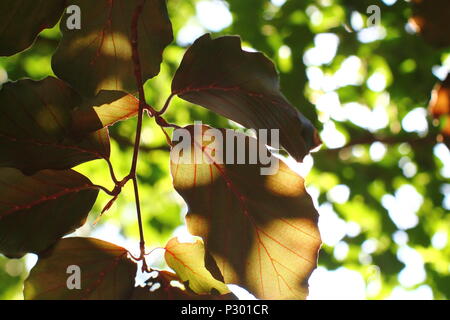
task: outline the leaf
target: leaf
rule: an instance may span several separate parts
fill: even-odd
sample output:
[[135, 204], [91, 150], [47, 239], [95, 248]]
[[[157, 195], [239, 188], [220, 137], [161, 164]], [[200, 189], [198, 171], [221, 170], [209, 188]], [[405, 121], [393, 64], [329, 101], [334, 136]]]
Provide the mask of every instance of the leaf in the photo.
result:
[[184, 57], [180, 67], [177, 71], [172, 84], [172, 92], [183, 99], [207, 108], [248, 128], [259, 129], [280, 129], [280, 143], [297, 161], [301, 161], [309, 151], [319, 145], [320, 141], [316, 130], [308, 119], [307, 119], [287, 101], [280, 91], [278, 75], [272, 62], [261, 53], [246, 52], [241, 49], [240, 38], [235, 36], [222, 37], [212, 40], [208, 33], [197, 40], [188, 50]]
[[181, 279], [183, 283], [187, 283], [188, 287], [197, 294], [210, 294], [215, 293], [226, 294], [230, 292], [227, 286], [222, 282], [214, 278], [205, 266], [205, 250], [202, 242], [199, 240], [194, 243], [180, 243], [177, 238], [172, 238], [166, 245], [165, 259], [169, 267], [173, 269]]
[[450, 40], [448, 36], [450, 29], [448, 22], [448, 13], [450, 10], [450, 4], [448, 0], [412, 0], [413, 4], [413, 15], [410, 20], [410, 23], [415, 26], [416, 30], [422, 34], [426, 41], [438, 47], [445, 47], [450, 45]]
[[[80, 6], [82, 14], [81, 30], [68, 30], [65, 24], [60, 24], [63, 37], [52, 61], [53, 70], [58, 77], [67, 81], [84, 96], [95, 96], [100, 90], [122, 90], [132, 93], [137, 91], [132, 55], [131, 32], [132, 19], [136, 8], [141, 0], [75, 0], [70, 3]], [[165, 0], [147, 0], [140, 18], [138, 28], [138, 43], [142, 75], [144, 81], [155, 76], [159, 73], [163, 49], [173, 40], [172, 29], [168, 16]]]
[[[188, 142], [193, 146], [191, 150], [183, 150], [184, 159], [177, 156], [177, 144], [171, 151], [171, 169], [174, 185], [179, 194], [184, 198], [188, 205], [187, 224], [190, 233], [203, 238], [206, 248], [214, 257], [226, 283], [242, 285], [261, 299], [303, 299], [308, 295], [307, 281], [312, 271], [316, 268], [318, 251], [321, 244], [320, 236], [317, 225], [318, 215], [313, 203], [304, 186], [304, 180], [294, 172], [282, 161], [278, 162], [278, 170], [272, 171], [270, 175], [261, 175], [262, 164], [233, 164], [222, 164], [218, 155], [226, 154], [228, 143], [225, 137], [205, 145], [204, 141], [211, 141], [212, 134], [209, 127], [203, 126], [196, 135], [194, 126], [185, 127], [196, 140]], [[247, 152], [255, 139], [247, 136], [245, 146], [239, 150]], [[245, 135], [228, 130], [220, 130], [222, 135], [231, 134], [238, 138]], [[192, 159], [197, 154], [203, 155], [203, 160], [196, 158], [197, 164], [189, 164], [187, 159]], [[235, 163], [237, 155], [233, 159]]]
[[429, 110], [433, 117], [436, 118], [447, 115], [450, 115], [450, 72], [446, 79], [441, 83], [437, 84], [433, 90], [432, 94], [432, 98], [429, 105]]
[[29, 175], [43, 169], [67, 169], [91, 160], [103, 158], [109, 158], [110, 151], [108, 130], [104, 129], [96, 132], [81, 140], [72, 138], [70, 134], [72, 123], [72, 110], [81, 103], [79, 96], [63, 82], [55, 78], [49, 77], [41, 81], [23, 80], [4, 84], [0, 92], [0, 167], [16, 167]]
[[438, 83], [434, 88], [432, 93], [432, 97], [429, 104], [429, 110], [431, 114], [436, 120], [439, 124], [439, 122], [443, 123], [441, 132], [443, 137], [439, 137], [447, 146], [450, 150], [450, 72], [446, 79], [442, 83]]
[[2, 21], [2, 25], [0, 28], [0, 56], [10, 56], [26, 49], [31, 46], [37, 36], [43, 29], [53, 27], [58, 21], [61, 16], [65, 6], [64, 0], [24, 0], [20, 1], [14, 0], [2, 0], [0, 3], [0, 21]]
[[[230, 293], [222, 295], [198, 295], [191, 291], [182, 289], [171, 284], [172, 281], [176, 281], [181, 282], [181, 280], [173, 273], [165, 271], [159, 271], [157, 277], [153, 279], [149, 279], [144, 287], [136, 287], [131, 295], [130, 300], [237, 300], [237, 298], [234, 294]], [[155, 284], [159, 284], [159, 288], [154, 289]]]
[[48, 170], [42, 171], [32, 176], [26, 176], [16, 169], [10, 168], [0, 168], [0, 252], [11, 257], [20, 257], [29, 252], [38, 253], [46, 249], [61, 237], [73, 231], [83, 225], [89, 212], [96, 201], [98, 191], [86, 177], [72, 170], [62, 171], [54, 171]]
[[[137, 265], [127, 257], [128, 253], [126, 249], [107, 242], [91, 238], [66, 238], [61, 240], [48, 252], [44, 255], [40, 255], [37, 265], [32, 269], [28, 278], [25, 282], [24, 294], [25, 300], [112, 300], [127, 299], [132, 293], [134, 288]], [[69, 266], [79, 266], [81, 289], [69, 289], [67, 284], [71, 275], [68, 271]]]
[[115, 124], [116, 122], [126, 120], [136, 115], [139, 109], [139, 100], [133, 96], [119, 91], [102, 91], [94, 98], [87, 101], [73, 112], [73, 117], [72, 130], [76, 134], [92, 132]]

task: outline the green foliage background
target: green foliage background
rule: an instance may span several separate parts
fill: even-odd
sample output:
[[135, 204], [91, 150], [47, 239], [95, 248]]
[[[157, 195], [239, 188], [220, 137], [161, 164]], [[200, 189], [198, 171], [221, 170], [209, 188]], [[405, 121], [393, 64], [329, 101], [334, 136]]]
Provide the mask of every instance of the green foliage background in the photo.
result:
[[[435, 137], [437, 130], [428, 117], [428, 135], [406, 132], [402, 126], [402, 119], [414, 108], [426, 108], [432, 88], [438, 79], [432, 74], [432, 68], [450, 60], [450, 50], [438, 50], [428, 45], [421, 37], [405, 28], [411, 9], [407, 2], [400, 0], [389, 6], [380, 0], [288, 0], [280, 7], [267, 0], [226, 0], [234, 20], [232, 24], [214, 35], [239, 34], [247, 46], [262, 51], [276, 63], [280, 72], [282, 91], [320, 129], [332, 123], [345, 138], [350, 147], [329, 151], [326, 144], [314, 156], [314, 166], [307, 178], [308, 187], [318, 192], [318, 204], [323, 208], [332, 208], [340, 220], [357, 227], [358, 232], [346, 234], [336, 245], [324, 245], [318, 264], [329, 270], [345, 267], [359, 272], [365, 280], [367, 288], [366, 295], [368, 299], [380, 299], [388, 297], [394, 288], [400, 286], [399, 275], [405, 266], [399, 253], [402, 248], [412, 248], [420, 254], [424, 262], [426, 277], [424, 281], [407, 288], [411, 290], [424, 284], [431, 288], [435, 299], [448, 299], [450, 295], [450, 243], [443, 248], [432, 247], [432, 238], [438, 232], [448, 238], [450, 222], [449, 207], [444, 207], [444, 196], [450, 187], [448, 177], [443, 176], [443, 162], [435, 154]], [[146, 120], [143, 136], [144, 145], [138, 168], [147, 242], [152, 247], [164, 245], [176, 228], [183, 223], [183, 203], [173, 190], [169, 170], [169, 162], [164, 135], [152, 120]], [[357, 102], [373, 109], [383, 103], [389, 118], [389, 125], [372, 132], [348, 120], [343, 120], [315, 107], [315, 102], [325, 91], [310, 86], [303, 57], [306, 51], [314, 46], [315, 36], [321, 33], [333, 33], [340, 39], [337, 53], [330, 63], [318, 66], [324, 75], [332, 76], [349, 56], [357, 56], [361, 62], [359, 73], [361, 80], [358, 84], [341, 86], [335, 89], [341, 103]], [[9, 58], [0, 58], [0, 77], [16, 80], [25, 77], [40, 79], [53, 74], [50, 62], [60, 37], [59, 28], [42, 31], [33, 48]], [[128, 187], [110, 211], [94, 226], [94, 222], [109, 198], [101, 193], [82, 235], [88, 235], [105, 224], [115, 225], [124, 237], [138, 240], [132, 189]], [[423, 200], [417, 212], [418, 222], [415, 227], [402, 231], [392, 220], [382, 200], [385, 195], [394, 195], [404, 185], [412, 186]], [[166, 50], [161, 74], [155, 79], [148, 81], [145, 87], [149, 103], [159, 109], [169, 94], [171, 79], [186, 49], [175, 42]], [[120, 178], [128, 173], [134, 136], [135, 121], [131, 120], [112, 127], [112, 160]], [[19, 260], [9, 260], [0, 255], [0, 299], [22, 299], [22, 284], [27, 275], [26, 258]], [[217, 127], [232, 127], [228, 120], [176, 98], [167, 114], [168, 121], [183, 125], [199, 120]], [[382, 27], [387, 34], [381, 39], [366, 43], [358, 41], [358, 31], [349, 32], [345, 25], [350, 26], [352, 13], [359, 12], [363, 22], [367, 20], [366, 10], [372, 3], [381, 7]], [[196, 0], [168, 0], [168, 6], [174, 29], [175, 38], [186, 25], [202, 27], [196, 17]], [[76, 168], [95, 182], [110, 181], [109, 172], [102, 161], [94, 161]], [[383, 74], [387, 81], [385, 90], [374, 92], [366, 83], [375, 72]], [[339, 185], [346, 185], [350, 191], [347, 202], [335, 201], [330, 190]], [[378, 140], [383, 141], [387, 151], [380, 160], [370, 156], [370, 146]], [[348, 249], [346, 255], [338, 254], [337, 247]], [[405, 163], [417, 170], [405, 170]]]

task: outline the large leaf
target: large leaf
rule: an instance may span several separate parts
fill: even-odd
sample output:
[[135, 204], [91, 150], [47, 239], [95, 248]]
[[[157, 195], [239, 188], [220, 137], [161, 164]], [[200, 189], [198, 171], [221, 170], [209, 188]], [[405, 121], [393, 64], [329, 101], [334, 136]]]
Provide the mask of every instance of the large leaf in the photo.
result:
[[73, 124], [72, 129], [75, 134], [89, 133], [112, 125], [119, 121], [126, 120], [136, 115], [139, 109], [139, 100], [132, 95], [117, 91], [102, 91], [94, 98], [86, 101], [78, 108], [73, 113]]
[[[132, 21], [135, 10], [142, 0], [76, 0], [70, 2], [79, 6], [83, 15], [81, 30], [68, 30], [65, 25], [61, 24], [63, 37], [59, 47], [53, 57], [52, 65], [56, 75], [67, 81], [82, 94], [88, 96], [93, 96], [101, 90], [124, 90], [131, 93], [137, 91], [132, 55], [131, 34]], [[138, 27], [138, 42], [143, 81], [156, 76], [159, 72], [163, 49], [171, 42], [173, 37], [170, 21], [168, 17], [165, 0], [146, 0]]]
[[[32, 269], [28, 278], [25, 282], [24, 297], [29, 300], [70, 300], [93, 299], [112, 300], [127, 299], [132, 293], [134, 288], [137, 265], [127, 257], [128, 253], [126, 249], [104, 241], [90, 238], [65, 238], [60, 241], [48, 252], [40, 256], [37, 265]], [[81, 289], [69, 289], [67, 285], [68, 279], [71, 275], [68, 271], [69, 266], [79, 267]]]
[[[301, 299], [306, 297], [308, 292], [307, 280], [316, 266], [318, 252], [321, 242], [317, 224], [318, 216], [311, 199], [304, 188], [304, 180], [280, 160], [278, 168], [269, 175], [261, 175], [262, 164], [225, 164], [221, 164], [219, 154], [226, 154], [228, 139], [217, 139], [208, 144], [200, 140], [211, 141], [212, 134], [206, 126], [202, 127], [200, 134], [195, 135], [195, 126], [186, 127], [193, 137], [197, 136], [193, 148], [183, 150], [183, 158], [177, 158], [177, 144], [171, 154], [171, 170], [175, 188], [188, 204], [187, 225], [192, 234], [203, 238], [206, 248], [214, 257], [226, 283], [242, 285], [259, 298], [270, 299]], [[233, 133], [229, 130], [221, 130], [222, 135], [231, 134], [242, 138], [243, 134]], [[245, 152], [255, 139], [247, 136]], [[203, 160], [196, 158], [196, 163], [187, 163], [199, 154], [204, 155]]]
[[321, 143], [316, 130], [308, 119], [307, 119], [287, 101], [280, 91], [278, 75], [272, 62], [261, 53], [250, 53], [242, 50], [239, 37], [231, 36], [222, 37], [212, 40], [208, 33], [197, 40], [187, 51], [172, 83], [172, 92], [185, 100], [205, 107], [246, 127], [256, 129], [280, 129], [280, 143], [297, 161], [301, 161], [309, 151]]
[[169, 267], [173, 269], [181, 279], [183, 283], [187, 283], [188, 287], [194, 292], [198, 294], [206, 294], [204, 295], [215, 293], [226, 294], [230, 292], [227, 286], [222, 282], [214, 278], [206, 268], [205, 263], [205, 251], [203, 243], [199, 240], [194, 243], [180, 243], [177, 238], [173, 238], [165, 245], [165, 259]]
[[28, 48], [34, 41], [36, 37], [43, 29], [53, 27], [58, 21], [65, 7], [64, 0], [24, 0], [20, 1], [14, 0], [2, 0], [0, 3], [0, 21], [2, 21], [0, 29], [0, 56], [9, 56], [24, 50]]
[[0, 91], [0, 167], [13, 167], [23, 170], [27, 175], [43, 169], [67, 169], [90, 160], [109, 157], [109, 137], [107, 129], [95, 132], [82, 140], [71, 138], [70, 134], [72, 123], [72, 110], [82, 102], [78, 95], [62, 81], [51, 77], [40, 81], [26, 80], [6, 83]]
[[32, 176], [24, 176], [20, 171], [10, 168], [0, 168], [0, 253], [13, 257], [19, 257], [30, 252], [38, 253], [46, 249], [61, 237], [73, 231], [84, 224], [85, 220], [97, 197], [98, 191], [87, 178], [74, 171], [42, 171]]

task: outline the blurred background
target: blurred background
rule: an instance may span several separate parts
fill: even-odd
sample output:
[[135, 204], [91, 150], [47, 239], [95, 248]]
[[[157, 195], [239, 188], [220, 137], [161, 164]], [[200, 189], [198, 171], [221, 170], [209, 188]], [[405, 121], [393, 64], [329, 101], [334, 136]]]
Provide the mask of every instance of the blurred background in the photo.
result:
[[[309, 156], [301, 166], [288, 159], [289, 164], [306, 178], [307, 187], [320, 213], [319, 225], [324, 243], [319, 260], [319, 266], [310, 279], [310, 299], [450, 299], [450, 152], [444, 143], [435, 142], [440, 129], [428, 114], [427, 108], [435, 83], [445, 78], [450, 70], [450, 50], [434, 48], [417, 34], [414, 25], [408, 21], [412, 14], [411, 3], [401, 0], [168, 0], [168, 6], [176, 41], [165, 51], [161, 74], [145, 84], [148, 103], [160, 109], [170, 93], [171, 80], [187, 47], [198, 37], [207, 32], [217, 36], [228, 34], [241, 35], [246, 50], [262, 51], [275, 62], [280, 74], [282, 91], [291, 102], [317, 126], [324, 144], [321, 149]], [[161, 246], [172, 236], [188, 237], [184, 224], [185, 204], [172, 188], [167, 147], [164, 136], [152, 119], [144, 122], [143, 145], [138, 168], [147, 244], [149, 249]], [[96, 222], [103, 207], [110, 198], [101, 193], [85, 226], [75, 233], [79, 236], [90, 236], [113, 242], [136, 252], [138, 245], [138, 232], [131, 183], [112, 208]], [[9, 58], [0, 58], [0, 83], [25, 77], [40, 79], [52, 74], [51, 57], [58, 44], [59, 27], [41, 32], [33, 48]], [[0, 299], [22, 299], [22, 283], [37, 259], [33, 254], [18, 260], [8, 260], [0, 254]], [[128, 173], [131, 161], [135, 126], [135, 119], [112, 126], [112, 161], [120, 178]], [[236, 128], [235, 124], [200, 107], [175, 99], [166, 115], [168, 121], [183, 125], [199, 120], [214, 126]], [[99, 160], [75, 168], [97, 182], [111, 188], [108, 169], [105, 163]], [[381, 19], [380, 24], [370, 25], [367, 8], [374, 4], [380, 7]], [[161, 250], [156, 250], [149, 257], [150, 263], [162, 267]]]

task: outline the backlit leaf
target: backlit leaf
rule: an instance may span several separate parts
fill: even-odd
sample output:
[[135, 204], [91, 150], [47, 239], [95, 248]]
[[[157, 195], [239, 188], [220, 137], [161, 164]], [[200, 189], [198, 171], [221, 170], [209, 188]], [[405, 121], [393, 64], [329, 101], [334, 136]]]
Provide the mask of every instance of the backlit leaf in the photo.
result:
[[[93, 96], [102, 90], [123, 90], [131, 93], [137, 91], [132, 58], [131, 29], [134, 12], [141, 0], [75, 0], [70, 3], [77, 5], [81, 8], [82, 15], [81, 30], [68, 30], [65, 24], [60, 24], [63, 35], [60, 45], [53, 58], [52, 64], [56, 75], [68, 82], [84, 96]], [[143, 81], [156, 76], [159, 72], [163, 49], [172, 41], [172, 29], [167, 13], [165, 0], [147, 0], [143, 9], [138, 28], [138, 42]]]
[[308, 119], [307, 119], [287, 101], [280, 91], [278, 75], [272, 62], [261, 53], [246, 52], [241, 49], [240, 37], [231, 36], [221, 37], [213, 40], [208, 33], [197, 40], [187, 51], [172, 83], [172, 92], [187, 101], [203, 106], [248, 128], [259, 129], [280, 129], [280, 144], [298, 161], [302, 161], [303, 157], [312, 149], [321, 143], [316, 130]]
[[[234, 294], [230, 293], [222, 295], [198, 295], [191, 291], [180, 288], [171, 284], [172, 281], [182, 282], [176, 275], [167, 271], [159, 271], [157, 277], [149, 279], [144, 287], [136, 287], [134, 290], [130, 300], [237, 300], [237, 298]], [[155, 289], [155, 285], [159, 285], [159, 287]]]
[[165, 259], [169, 267], [173, 269], [181, 279], [183, 283], [187, 283], [188, 287], [197, 294], [206, 294], [217, 293], [224, 294], [229, 293], [228, 287], [222, 282], [214, 278], [205, 266], [205, 251], [203, 243], [199, 240], [194, 243], [180, 243], [177, 238], [172, 238], [166, 245]]
[[72, 122], [72, 110], [81, 103], [79, 96], [63, 82], [55, 78], [49, 77], [41, 81], [25, 80], [6, 83], [0, 91], [0, 167], [15, 167], [28, 174], [44, 169], [67, 169], [91, 160], [109, 157], [110, 151], [108, 130], [104, 129], [93, 133], [82, 140], [71, 138], [70, 133]]
[[112, 125], [119, 121], [128, 119], [136, 115], [139, 109], [139, 100], [133, 96], [119, 91], [101, 91], [95, 98], [87, 101], [80, 107], [75, 110], [73, 114], [73, 125], [72, 129], [75, 134], [92, 132]]
[[[25, 282], [24, 295], [26, 300], [112, 300], [127, 299], [132, 293], [134, 288], [137, 265], [127, 257], [128, 253], [126, 249], [107, 242], [91, 238], [66, 238], [61, 240], [45, 254], [39, 256], [38, 262]], [[79, 267], [81, 289], [69, 289], [67, 284], [71, 282], [69, 278], [71, 274], [67, 272], [69, 266]]]
[[58, 239], [83, 225], [89, 212], [97, 199], [98, 191], [87, 178], [72, 170], [64, 171], [54, 171], [48, 170], [42, 171], [32, 176], [26, 176], [16, 169], [8, 168], [0, 168], [0, 253], [13, 257], [19, 257], [29, 252], [38, 253], [46, 249]]
[[0, 19], [1, 23], [0, 32], [0, 56], [9, 56], [24, 50], [31, 46], [37, 36], [43, 29], [53, 27], [58, 21], [63, 12], [65, 5], [63, 0], [24, 0], [20, 1], [14, 0], [2, 0], [0, 3]]
[[[202, 237], [206, 248], [214, 257], [226, 283], [239, 284], [262, 299], [304, 299], [308, 293], [307, 280], [317, 264], [317, 258], [321, 240], [317, 225], [318, 216], [311, 199], [305, 189], [304, 180], [281, 161], [271, 169], [271, 175], [261, 175], [262, 164], [236, 164], [236, 156], [226, 164], [221, 164], [219, 154], [225, 155], [232, 150], [227, 138], [216, 139], [208, 144], [204, 141], [212, 141], [213, 134], [206, 125], [199, 129], [200, 134], [196, 135], [194, 126], [186, 127], [192, 136], [197, 136], [191, 150], [183, 149], [183, 156], [178, 158], [176, 144], [171, 153], [171, 169], [174, 186], [188, 204], [187, 225], [191, 234]], [[247, 137], [245, 146], [236, 148], [240, 152], [248, 152], [251, 145], [256, 143], [254, 138]], [[222, 135], [231, 134], [238, 138], [243, 138], [242, 134], [234, 133], [230, 130], [220, 130]], [[197, 164], [192, 162], [198, 154], [203, 155], [203, 160], [197, 158]]]
[[429, 110], [431, 114], [437, 121], [442, 120], [443, 124], [442, 129], [442, 140], [447, 146], [450, 150], [450, 73], [445, 80], [441, 83], [437, 84], [433, 90], [432, 94], [432, 98], [429, 104]]

